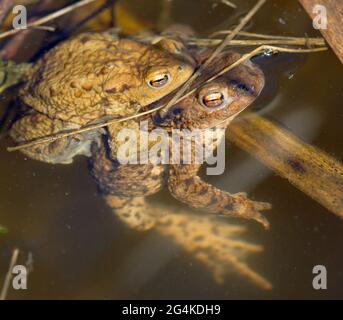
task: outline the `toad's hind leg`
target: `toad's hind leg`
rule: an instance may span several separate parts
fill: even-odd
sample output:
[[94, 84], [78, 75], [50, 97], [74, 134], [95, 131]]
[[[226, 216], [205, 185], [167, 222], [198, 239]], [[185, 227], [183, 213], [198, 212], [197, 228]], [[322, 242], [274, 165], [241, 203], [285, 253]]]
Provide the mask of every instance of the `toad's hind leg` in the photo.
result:
[[144, 165], [138, 164], [121, 164], [116, 160], [110, 158], [111, 150], [108, 150], [103, 143], [100, 148], [95, 145], [92, 149], [93, 156], [90, 164], [91, 173], [103, 195], [108, 205], [112, 208], [115, 215], [125, 224], [132, 229], [141, 230], [147, 230], [153, 227], [156, 221], [158, 212], [146, 201], [145, 197], [154, 194], [160, 190], [165, 183], [165, 166], [148, 164]]
[[170, 169], [168, 184], [170, 191], [174, 197], [194, 208], [204, 209], [208, 212], [226, 215], [232, 217], [236, 217], [255, 220], [262, 224], [265, 228], [269, 228], [269, 221], [259, 212], [261, 211], [270, 209], [271, 205], [269, 203], [261, 202], [256, 202], [249, 199], [245, 193], [230, 194], [215, 187], [204, 181], [197, 175], [200, 165], [172, 165]]
[[106, 202], [111, 209], [113, 209], [116, 216], [119, 220], [125, 224], [128, 228], [133, 229], [140, 231], [145, 231], [150, 229], [154, 227], [158, 218], [155, 213], [153, 209], [146, 201], [145, 197], [137, 197], [127, 198], [111, 195], [106, 195], [105, 198]]

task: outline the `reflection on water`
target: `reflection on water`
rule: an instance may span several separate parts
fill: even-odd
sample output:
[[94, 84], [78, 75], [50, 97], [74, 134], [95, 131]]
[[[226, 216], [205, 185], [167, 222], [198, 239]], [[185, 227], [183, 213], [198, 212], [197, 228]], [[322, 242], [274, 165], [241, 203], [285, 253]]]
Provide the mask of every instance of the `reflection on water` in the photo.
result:
[[[32, 252], [34, 270], [29, 276], [29, 289], [25, 292], [10, 291], [9, 298], [338, 298], [342, 297], [343, 261], [340, 247], [343, 225], [341, 221], [252, 158], [232, 145], [227, 146], [226, 174], [206, 179], [211, 183], [230, 192], [247, 191], [256, 199], [271, 202], [274, 206], [268, 217], [271, 223], [271, 230], [267, 232], [254, 223], [233, 221], [247, 227], [244, 237], [248, 242], [263, 245], [265, 250], [248, 258], [249, 266], [273, 283], [273, 290], [265, 291], [233, 273], [225, 277], [222, 284], [215, 283], [209, 269], [187, 251], [180, 248], [168, 235], [169, 228], [141, 234], [128, 229], [112, 216], [87, 172], [87, 161], [81, 157], [69, 166], [58, 165], [52, 166], [27, 159], [20, 153], [7, 153], [4, 148], [12, 142], [4, 138], [0, 143], [1, 152], [0, 223], [8, 227], [10, 232], [6, 235], [0, 235], [0, 275], [5, 275], [13, 248], [18, 245], [23, 253], [18, 260], [24, 264], [28, 253]], [[265, 61], [259, 61], [267, 76], [267, 88], [253, 107], [261, 113], [272, 117], [290, 128], [295, 134], [334, 155], [339, 159], [343, 159], [342, 113], [340, 103], [343, 93], [341, 83], [342, 67], [331, 52], [301, 56], [278, 55]], [[163, 27], [167, 23], [176, 22], [189, 24], [200, 34], [205, 35], [216, 30], [229, 27], [250, 8], [254, 1], [235, 1], [240, 9], [235, 11], [220, 4], [213, 6], [214, 1], [174, 0], [171, 9], [171, 18], [167, 21], [156, 21], [160, 9], [156, 7], [156, 1], [133, 1], [122, 1], [129, 9], [142, 15], [140, 19], [157, 22]], [[310, 21], [295, 1], [275, 1], [267, 3], [249, 26], [249, 31], [293, 35], [313, 34]], [[327, 292], [317, 292], [312, 289], [312, 267], [317, 264], [322, 264], [328, 267], [329, 284]], [[180, 205], [165, 191], [153, 197], [162, 205], [177, 209]], [[280, 23], [280, 16], [286, 23]]]

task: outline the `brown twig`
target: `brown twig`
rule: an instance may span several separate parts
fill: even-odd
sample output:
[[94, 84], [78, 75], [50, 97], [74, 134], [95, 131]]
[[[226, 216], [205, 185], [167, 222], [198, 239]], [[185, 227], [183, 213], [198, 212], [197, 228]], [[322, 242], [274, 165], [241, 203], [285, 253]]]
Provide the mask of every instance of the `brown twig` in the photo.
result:
[[[15, 35], [5, 43], [0, 52], [0, 58], [7, 61], [10, 60], [15, 60], [17, 54], [20, 48], [22, 47], [33, 32], [33, 29], [37, 29], [39, 28], [42, 30], [52, 31], [52, 27], [44, 26], [33, 26]], [[40, 0], [34, 8], [35, 12], [42, 12], [48, 9], [51, 5], [52, 0]], [[29, 23], [37, 20], [36, 16], [29, 19]], [[25, 54], [25, 59], [31, 58]], [[25, 5], [24, 3], [21, 4]]]
[[[32, 26], [27, 29], [17, 34], [11, 39], [7, 42], [0, 52], [0, 58], [4, 60], [14, 60], [18, 51], [22, 46], [34, 29], [40, 29], [46, 31], [55, 31], [55, 28], [50, 26]], [[85, 23], [100, 13], [109, 6], [111, 5], [113, 6], [116, 0], [108, 0], [98, 8], [92, 12], [86, 17], [80, 20], [74, 21], [74, 20], [69, 24], [67, 29], [65, 29], [63, 33], [59, 34], [57, 40], [53, 41], [59, 41], [66, 37], [80, 27]], [[50, 4], [49, 0], [47, 0], [39, 3], [38, 7], [34, 9], [38, 9], [40, 11], [47, 9]], [[30, 19], [29, 23], [38, 20], [34, 17]], [[34, 52], [31, 53], [34, 54]]]
[[232, 2], [228, 0], [211, 0], [216, 3], [215, 4], [221, 3], [234, 9], [238, 8], [237, 7], [237, 5]]
[[322, 24], [327, 19], [327, 26], [323, 25], [317, 27], [327, 41], [330, 45], [335, 53], [343, 64], [343, 35], [342, 26], [343, 6], [343, 2], [340, 0], [323, 0], [319, 1], [313, 0], [299, 0], [299, 1], [305, 9], [314, 22], [318, 22], [319, 12], [315, 10], [316, 6], [320, 4], [326, 10], [326, 14], [321, 16], [320, 21]]
[[328, 50], [328, 48], [327, 47], [323, 47], [308, 49], [298, 49], [279, 47], [275, 46], [263, 45], [259, 47], [248, 53], [244, 55], [238, 60], [236, 62], [220, 71], [219, 73], [207, 80], [205, 81], [208, 82], [212, 81], [230, 70], [235, 67], [239, 64], [250, 59], [255, 56], [262, 53], [269, 54], [274, 54], [279, 52], [290, 53], [308, 53], [319, 52]]
[[[27, 28], [29, 29], [24, 30], [23, 29], [21, 33], [19, 33], [9, 40], [3, 47], [0, 52], [0, 57], [1, 59], [6, 61], [11, 60], [13, 60], [18, 52], [19, 49], [22, 48], [24, 43], [27, 39], [32, 33], [33, 32], [32, 28]], [[30, 20], [33, 22], [34, 18]]]
[[[26, 28], [31, 28], [31, 27], [43, 25], [48, 22], [64, 15], [82, 6], [84, 6], [90, 3], [96, 1], [94, 0], [83, 0], [76, 3], [66, 7], [46, 16], [33, 22], [28, 24]], [[13, 35], [23, 30], [19, 29], [11, 29], [11, 30], [1, 33], [0, 34], [0, 39], [2, 39]]]
[[41, 25], [43, 26], [31, 26], [28, 28], [32, 29], [41, 30], [52, 32], [56, 31], [56, 28], [51, 26], [45, 26]]
[[238, 8], [237, 7], [237, 5], [228, 0], [221, 0], [222, 3], [234, 9]]
[[[300, 38], [298, 37], [283, 36], [277, 35], [273, 35], [257, 33], [241, 31], [236, 35], [240, 36], [252, 38], [270, 39], [275, 40], [296, 40]], [[209, 38], [214, 38], [218, 36], [223, 35], [231, 34], [234, 31], [230, 30], [222, 30], [214, 32], [210, 36], [209, 34]], [[310, 39], [319, 39], [317, 38], [307, 38]]]
[[0, 296], [0, 300], [5, 300], [7, 296], [8, 291], [10, 284], [12, 276], [12, 271], [17, 261], [19, 253], [19, 249], [17, 248], [13, 251], [12, 255], [8, 271], [7, 272], [3, 286], [1, 292]]
[[[309, 46], [307, 47], [316, 46], [325, 46], [325, 40], [322, 38], [295, 38], [291, 39], [259, 39], [251, 40], [253, 39], [235, 40], [231, 40], [226, 46], [251, 46], [272, 45], [290, 45]], [[207, 47], [216, 46], [223, 41], [219, 39], [191, 39], [187, 42], [191, 45], [195, 45], [201, 47]]]
[[292, 184], [316, 201], [341, 218], [343, 218], [343, 164], [319, 149], [313, 146], [307, 144], [285, 129], [281, 128], [267, 119], [255, 114], [250, 114], [249, 116], [238, 118], [232, 122], [226, 135], [227, 139], [234, 143], [239, 147], [255, 157], [282, 177], [285, 178]]

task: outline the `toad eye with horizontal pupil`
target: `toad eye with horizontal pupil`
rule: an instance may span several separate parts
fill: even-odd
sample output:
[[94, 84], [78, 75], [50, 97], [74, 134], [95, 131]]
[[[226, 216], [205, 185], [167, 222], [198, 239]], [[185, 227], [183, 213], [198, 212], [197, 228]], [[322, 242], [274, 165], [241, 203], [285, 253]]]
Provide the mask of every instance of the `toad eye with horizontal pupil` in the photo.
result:
[[224, 104], [225, 100], [224, 94], [220, 92], [213, 92], [202, 96], [202, 97], [201, 101], [202, 105], [208, 108], [216, 108], [221, 106]]
[[169, 83], [170, 81], [170, 74], [168, 73], [161, 73], [151, 76], [148, 80], [148, 85], [153, 88], [157, 88], [158, 89], [163, 87]]

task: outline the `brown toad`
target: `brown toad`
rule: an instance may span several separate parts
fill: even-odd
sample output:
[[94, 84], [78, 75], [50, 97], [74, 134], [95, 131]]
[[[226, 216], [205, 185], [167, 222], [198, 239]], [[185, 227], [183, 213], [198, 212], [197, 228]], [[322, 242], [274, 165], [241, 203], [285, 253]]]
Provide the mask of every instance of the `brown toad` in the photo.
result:
[[[163, 42], [152, 45], [130, 39], [123, 39], [115, 38], [108, 33], [89, 33], [82, 34], [55, 47], [38, 60], [25, 77], [26, 82], [19, 95], [23, 103], [29, 108], [29, 112], [19, 119], [14, 125], [10, 133], [15, 142], [24, 142], [65, 130], [76, 129], [81, 127], [109, 117], [118, 118], [135, 114], [143, 107], [161, 98], [183, 84], [193, 73], [194, 67], [190, 62], [174, 52]], [[75, 154], [82, 154], [89, 155], [90, 143], [101, 135], [102, 131], [94, 131], [68, 138], [51, 143], [23, 149], [23, 152], [31, 158], [52, 163], [71, 163]], [[114, 126], [109, 126], [109, 136]]]
[[[205, 182], [198, 174], [201, 165], [196, 163], [184, 164], [156, 165], [151, 163], [145, 164], [121, 164], [118, 159], [112, 160], [109, 156], [109, 148], [105, 141], [101, 147], [94, 146], [91, 164], [91, 172], [101, 190], [105, 195], [107, 203], [115, 210], [116, 215], [132, 228], [143, 230], [151, 228], [160, 214], [156, 209], [150, 206], [145, 197], [155, 193], [167, 184], [172, 195], [179, 200], [194, 208], [202, 209], [207, 212], [229, 216], [256, 220], [267, 228], [269, 224], [260, 211], [269, 209], [271, 204], [249, 200], [245, 193], [230, 194], [215, 187]], [[204, 129], [214, 127], [226, 128], [232, 119], [253, 102], [259, 95], [264, 85], [264, 77], [262, 71], [250, 61], [238, 66], [211, 82], [204, 84], [194, 92], [168, 110], [166, 116], [162, 118], [158, 115], [154, 115], [150, 121], [154, 123], [150, 128], [157, 127], [165, 128], [169, 132], [173, 129]], [[225, 54], [213, 63], [205, 73], [207, 78], [224, 67], [231, 64], [240, 58], [239, 54], [230, 52]], [[192, 144], [192, 153], [196, 153], [196, 148]]]

